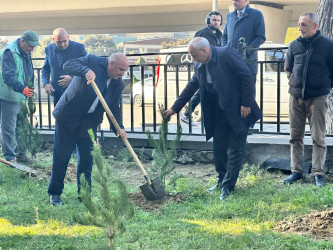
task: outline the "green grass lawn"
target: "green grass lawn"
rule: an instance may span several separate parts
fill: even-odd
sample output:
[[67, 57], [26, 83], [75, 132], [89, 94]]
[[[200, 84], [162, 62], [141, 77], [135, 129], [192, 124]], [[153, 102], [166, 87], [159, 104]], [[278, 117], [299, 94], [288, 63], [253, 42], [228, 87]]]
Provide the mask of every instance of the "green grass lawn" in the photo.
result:
[[[313, 239], [309, 236], [300, 236], [289, 234], [285, 234], [274, 231], [274, 227], [278, 221], [290, 219], [315, 211], [324, 211], [333, 206], [333, 185], [329, 184], [321, 188], [308, 184], [300, 183], [289, 186], [282, 185], [277, 174], [258, 172], [256, 166], [250, 166], [246, 165], [240, 176], [235, 192], [224, 201], [219, 201], [219, 193], [209, 194], [204, 193], [206, 186], [197, 180], [183, 179], [176, 188], [186, 196], [186, 201], [179, 204], [168, 203], [155, 213], [149, 213], [137, 208], [133, 219], [127, 222], [127, 232], [115, 238], [115, 246], [120, 249], [333, 249], [333, 242], [322, 241]], [[53, 207], [49, 204], [47, 192], [48, 181], [46, 177], [38, 178], [27, 177], [18, 171], [1, 164], [0, 169], [0, 245], [1, 249], [102, 249], [107, 243], [107, 239], [102, 230], [96, 227], [77, 225], [72, 218], [73, 213], [85, 212], [86, 208], [77, 199], [77, 188], [75, 182], [66, 182], [62, 198], [66, 205], [58, 207]]]

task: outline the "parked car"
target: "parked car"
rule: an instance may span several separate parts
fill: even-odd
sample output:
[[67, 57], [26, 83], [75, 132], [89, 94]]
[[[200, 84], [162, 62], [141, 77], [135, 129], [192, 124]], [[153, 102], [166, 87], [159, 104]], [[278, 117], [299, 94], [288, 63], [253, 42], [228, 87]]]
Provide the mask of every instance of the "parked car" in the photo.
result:
[[144, 93], [145, 103], [153, 103], [153, 90], [154, 92], [153, 85], [153, 78], [151, 77], [146, 79], [145, 79], [143, 83], [141, 82], [143, 81], [136, 82], [133, 86], [133, 92], [134, 104], [137, 106], [141, 107], [143, 103], [142, 88], [142, 84], [144, 84]]

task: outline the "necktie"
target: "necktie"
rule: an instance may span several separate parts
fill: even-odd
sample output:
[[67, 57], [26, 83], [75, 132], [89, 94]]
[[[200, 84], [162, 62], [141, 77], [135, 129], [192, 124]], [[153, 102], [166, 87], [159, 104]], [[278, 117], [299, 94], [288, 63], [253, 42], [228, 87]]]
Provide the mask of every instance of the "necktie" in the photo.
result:
[[238, 19], [241, 18], [243, 13], [242, 12], [238, 12]]

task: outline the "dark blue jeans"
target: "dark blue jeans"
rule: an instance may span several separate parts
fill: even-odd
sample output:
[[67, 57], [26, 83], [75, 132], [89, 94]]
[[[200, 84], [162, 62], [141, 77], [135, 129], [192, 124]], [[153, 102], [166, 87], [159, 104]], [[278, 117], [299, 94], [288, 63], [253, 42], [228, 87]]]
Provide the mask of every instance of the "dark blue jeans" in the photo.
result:
[[247, 137], [248, 129], [247, 129], [239, 134], [236, 134], [233, 129], [230, 125], [228, 121], [224, 111], [217, 107], [216, 109], [214, 126], [213, 145], [214, 161], [216, 170], [218, 174], [219, 181], [222, 185], [222, 189], [228, 189], [229, 191], [233, 191], [238, 178], [239, 172], [242, 165], [243, 155]]
[[54, 146], [53, 161], [53, 165], [48, 191], [48, 195], [59, 195], [62, 193], [64, 186], [64, 179], [66, 174], [67, 166], [71, 157], [71, 154], [77, 145], [77, 176], [78, 192], [80, 192], [80, 177], [83, 172], [85, 178], [91, 186], [91, 174], [93, 162], [93, 158], [91, 154], [93, 148], [93, 144], [89, 136], [88, 132], [80, 133], [81, 132], [73, 133], [71, 132], [63, 126], [56, 123], [55, 132]]
[[[198, 89], [194, 94], [191, 99], [190, 101], [190, 105], [187, 108], [184, 113], [184, 116], [189, 116], [190, 113], [191, 115], [194, 109], [195, 111], [196, 106], [200, 103], [200, 90]], [[191, 110], [190, 108], [191, 106]]]

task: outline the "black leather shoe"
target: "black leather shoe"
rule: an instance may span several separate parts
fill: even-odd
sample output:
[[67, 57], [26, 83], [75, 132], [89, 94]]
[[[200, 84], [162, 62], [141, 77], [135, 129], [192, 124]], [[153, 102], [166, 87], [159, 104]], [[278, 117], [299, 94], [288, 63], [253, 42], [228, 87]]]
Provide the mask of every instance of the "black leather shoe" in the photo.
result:
[[324, 177], [321, 175], [315, 175], [315, 185], [318, 186], [324, 186], [325, 184]]
[[293, 173], [284, 179], [283, 180], [284, 183], [287, 184], [292, 184], [298, 180], [302, 179], [302, 175], [301, 173], [293, 172], [291, 172]]
[[221, 190], [222, 186], [221, 188], [221, 182], [218, 182], [217, 184], [212, 187], [207, 189], [206, 192], [212, 192], [218, 189], [219, 190]]
[[230, 191], [229, 190], [224, 188], [224, 190], [223, 188], [220, 196], [220, 200], [224, 200], [225, 199], [229, 196], [230, 196]]
[[51, 205], [56, 206], [58, 206], [63, 205], [60, 195], [50, 195], [49, 198], [50, 196], [50, 201]]

